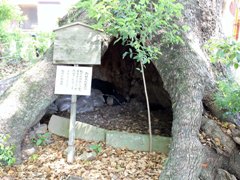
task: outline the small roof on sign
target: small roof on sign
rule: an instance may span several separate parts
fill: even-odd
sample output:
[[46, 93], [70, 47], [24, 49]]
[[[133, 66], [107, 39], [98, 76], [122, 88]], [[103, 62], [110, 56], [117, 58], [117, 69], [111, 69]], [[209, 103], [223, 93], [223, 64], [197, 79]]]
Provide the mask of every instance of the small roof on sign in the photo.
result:
[[68, 24], [64, 26], [62, 26], [58, 28], [53, 30], [54, 32], [59, 30], [64, 29], [69, 27], [78, 25], [86, 27], [90, 29], [97, 30], [95, 31], [104, 32], [102, 30], [96, 29], [95, 29], [89, 25], [79, 22], [75, 22], [75, 23]]

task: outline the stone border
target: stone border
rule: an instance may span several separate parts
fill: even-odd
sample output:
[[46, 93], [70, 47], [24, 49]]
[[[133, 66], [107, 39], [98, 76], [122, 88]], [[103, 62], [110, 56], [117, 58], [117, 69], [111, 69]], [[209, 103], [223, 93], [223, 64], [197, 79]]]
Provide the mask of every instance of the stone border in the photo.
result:
[[[77, 121], [76, 124], [76, 139], [81, 139], [91, 141], [95, 141], [97, 142], [102, 141], [106, 142], [107, 145], [110, 145], [117, 148], [125, 148], [130, 150], [147, 151], [149, 150], [149, 135], [123, 132], [107, 130], [102, 128], [100, 128], [84, 123]], [[53, 115], [50, 120], [48, 127], [49, 131], [50, 132], [57, 135], [68, 138], [69, 123], [69, 119], [54, 115]], [[153, 138], [153, 151], [165, 153], [169, 153], [169, 146], [171, 142], [171, 138], [169, 137], [158, 136], [154, 135]]]

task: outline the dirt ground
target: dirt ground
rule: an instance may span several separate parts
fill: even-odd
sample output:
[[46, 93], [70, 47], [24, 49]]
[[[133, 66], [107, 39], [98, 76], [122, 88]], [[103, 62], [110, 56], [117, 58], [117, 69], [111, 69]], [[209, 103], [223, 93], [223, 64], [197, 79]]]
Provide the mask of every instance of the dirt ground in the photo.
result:
[[[101, 107], [95, 108], [95, 110], [91, 112], [82, 113], [77, 115], [77, 121], [79, 121], [99, 127], [110, 130], [127, 131], [125, 132], [144, 134], [149, 134], [148, 127], [148, 122], [146, 106], [145, 104], [133, 100], [123, 105], [111, 106], [106, 105]], [[158, 110], [156, 111], [151, 111], [152, 133], [155, 135], [167, 136], [169, 137], [171, 136], [172, 114], [167, 110]], [[69, 112], [63, 112], [58, 114], [59, 115], [65, 117], [70, 118]]]
[[[97, 144], [94, 142], [80, 140], [76, 140], [76, 161], [72, 164], [68, 164], [66, 161], [66, 157], [67, 139], [52, 135], [51, 139], [52, 143], [45, 146], [36, 147], [36, 152], [29, 157], [20, 165], [15, 165], [11, 167], [0, 167], [0, 179], [5, 180], [33, 180], [57, 179], [61, 180], [70, 179], [76, 177], [86, 180], [98, 179], [111, 180], [119, 179], [123, 180], [148, 179], [154, 180], [159, 178], [163, 165], [167, 158], [166, 154], [131, 151], [123, 149], [118, 149], [107, 146], [103, 142], [99, 144], [102, 148], [101, 152], [92, 160], [82, 160], [78, 157], [85, 152], [91, 152], [90, 146]], [[132, 101], [131, 102], [121, 106], [105, 106], [97, 108], [92, 112], [85, 113], [77, 115], [77, 120], [91, 124], [100, 127], [108, 129], [147, 134], [148, 132], [148, 125], [147, 114], [145, 105]], [[152, 113], [152, 124], [153, 134], [160, 135], [158, 134], [169, 136], [170, 134], [171, 121], [169, 121], [169, 112], [157, 111]], [[10, 64], [8, 65], [0, 65], [0, 79], [3, 79], [23, 69], [28, 68], [23, 64]], [[67, 112], [63, 112], [58, 115], [68, 117], [71, 115]], [[47, 121], [47, 117], [42, 121]]]
[[49, 179], [53, 180], [57, 179], [62, 180], [69, 179], [75, 176], [80, 177], [85, 180], [122, 180], [145, 180], [149, 179], [153, 180], [158, 179], [166, 159], [166, 155], [159, 153], [152, 153], [132, 151], [122, 149], [118, 149], [107, 146], [103, 143], [100, 143], [102, 150], [93, 160], [82, 160], [79, 158], [82, 153], [91, 151], [90, 146], [97, 143], [78, 140], [76, 142], [76, 161], [72, 164], [68, 164], [66, 161], [66, 155], [65, 151], [67, 147], [67, 139], [52, 135], [52, 143], [46, 146], [42, 146], [38, 147], [36, 152], [20, 165], [16, 165], [12, 167], [0, 168], [0, 179], [7, 180], [26, 180], [31, 179], [42, 180]]

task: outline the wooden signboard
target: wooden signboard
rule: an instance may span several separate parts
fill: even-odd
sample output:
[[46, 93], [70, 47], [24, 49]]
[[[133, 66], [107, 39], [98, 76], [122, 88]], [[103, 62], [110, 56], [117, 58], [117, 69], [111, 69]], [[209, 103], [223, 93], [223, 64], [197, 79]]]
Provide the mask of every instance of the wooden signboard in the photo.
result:
[[101, 51], [102, 31], [95, 30], [87, 25], [80, 23], [74, 23], [69, 25], [59, 28], [55, 30], [55, 36], [53, 58], [53, 64], [72, 64], [75, 66], [57, 66], [57, 69], [55, 85], [55, 94], [68, 94], [72, 95], [71, 102], [71, 110], [69, 128], [68, 154], [67, 159], [68, 163], [72, 163], [74, 159], [75, 148], [74, 144], [75, 134], [75, 130], [77, 99], [77, 95], [90, 95], [91, 91], [92, 67], [79, 67], [78, 64], [85, 65], [100, 65]]
[[102, 31], [96, 30], [95, 30], [87, 25], [78, 22], [65, 26], [61, 27], [55, 30], [54, 29], [55, 35], [54, 46], [53, 63], [56, 64], [71, 64], [92, 65], [99, 65], [102, 63], [100, 62], [101, 56], [101, 45]]
[[92, 70], [92, 67], [84, 67], [64, 66], [57, 66], [56, 80], [55, 83], [55, 94], [60, 94], [79, 95], [90, 95], [91, 91]]

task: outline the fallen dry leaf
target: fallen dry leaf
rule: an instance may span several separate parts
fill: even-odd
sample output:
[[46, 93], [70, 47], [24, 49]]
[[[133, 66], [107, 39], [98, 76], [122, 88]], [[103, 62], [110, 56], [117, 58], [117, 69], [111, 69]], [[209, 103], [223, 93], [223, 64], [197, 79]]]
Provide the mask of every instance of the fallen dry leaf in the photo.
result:
[[[146, 179], [157, 180], [162, 170], [164, 161], [167, 157], [163, 154], [154, 152], [152, 153], [133, 151], [122, 149], [117, 149], [107, 146], [103, 143], [101, 143], [103, 150], [93, 161], [83, 161], [76, 158], [76, 161], [72, 164], [68, 164], [66, 161], [66, 155], [64, 152], [67, 147], [67, 139], [58, 137], [53, 134], [53, 143], [46, 146], [38, 147], [36, 153], [38, 158], [34, 161], [28, 160], [24, 161], [23, 164], [11, 167], [7, 167], [0, 169], [0, 180], [4, 177], [12, 177], [12, 179], [47, 179], [51, 180], [60, 179], [64, 180], [71, 176], [81, 177], [85, 180], [92, 179], [127, 179], [125, 180], [134, 179]], [[84, 152], [88, 152], [91, 145], [97, 143], [78, 140], [76, 140], [76, 156], [80, 155]]]

